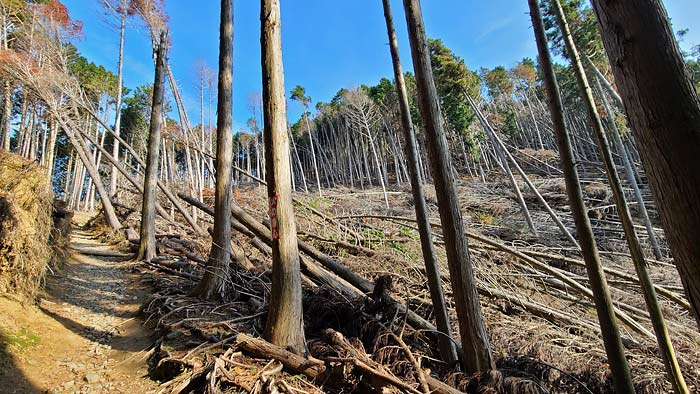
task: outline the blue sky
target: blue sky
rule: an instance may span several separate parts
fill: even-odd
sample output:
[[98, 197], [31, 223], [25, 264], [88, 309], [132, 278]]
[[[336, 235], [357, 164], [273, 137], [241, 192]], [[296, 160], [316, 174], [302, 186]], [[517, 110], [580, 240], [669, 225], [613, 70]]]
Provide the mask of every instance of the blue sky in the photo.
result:
[[[303, 85], [314, 101], [328, 101], [340, 88], [375, 83], [382, 77], [391, 77], [392, 73], [381, 0], [334, 1], [326, 0], [282, 0], [283, 45], [286, 89], [290, 90], [297, 84]], [[442, 40], [467, 62], [468, 68], [493, 67], [497, 65], [511, 66], [524, 57], [535, 58], [535, 47], [525, 0], [466, 1], [462, 0], [423, 0], [423, 9], [428, 35]], [[196, 65], [204, 61], [213, 69], [218, 65], [218, 40], [219, 2], [215, 0], [166, 0], [173, 44], [169, 57], [193, 123], [199, 123], [199, 95]], [[236, 0], [234, 15], [234, 113], [235, 131], [242, 127], [251, 115], [248, 103], [249, 95], [260, 93], [259, 2], [254, 0]], [[74, 18], [84, 22], [84, 38], [75, 43], [87, 58], [116, 72], [118, 49], [118, 31], [95, 0], [63, 0]], [[153, 72], [150, 41], [146, 29], [136, 20], [132, 20], [127, 31], [124, 76], [126, 86], [131, 88], [153, 82]], [[696, 0], [665, 0], [675, 30], [686, 28], [690, 30], [683, 44], [686, 48], [700, 43], [700, 3]], [[401, 0], [391, 0], [405, 69], [412, 69]], [[292, 123], [300, 116], [301, 110], [293, 101], [288, 107], [288, 118]]]

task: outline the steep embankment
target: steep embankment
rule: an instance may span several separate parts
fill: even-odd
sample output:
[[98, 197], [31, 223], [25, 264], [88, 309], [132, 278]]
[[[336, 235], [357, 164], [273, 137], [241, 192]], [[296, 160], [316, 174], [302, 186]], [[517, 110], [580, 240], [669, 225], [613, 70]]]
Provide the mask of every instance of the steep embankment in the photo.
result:
[[52, 228], [53, 194], [50, 188], [46, 171], [38, 165], [15, 155], [0, 152], [0, 294], [13, 294], [32, 297], [40, 287], [46, 271], [52, 260], [50, 241]]

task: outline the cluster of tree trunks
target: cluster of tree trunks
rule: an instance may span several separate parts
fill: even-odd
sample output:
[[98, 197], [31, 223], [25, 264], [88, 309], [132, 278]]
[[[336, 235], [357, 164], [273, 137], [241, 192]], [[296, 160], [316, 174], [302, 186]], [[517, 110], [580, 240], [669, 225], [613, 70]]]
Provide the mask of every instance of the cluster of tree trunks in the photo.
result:
[[[413, 97], [401, 66], [389, 0], [383, 0], [397, 100], [393, 108], [382, 108], [363, 88], [342, 93], [339, 106], [311, 118], [307, 111], [311, 100], [299, 85], [290, 96], [302, 104], [304, 134], [295, 136], [287, 125], [279, 0], [261, 0], [262, 96], [263, 129], [259, 131], [254, 114], [249, 124], [254, 134], [232, 138], [233, 0], [221, 0], [221, 10], [216, 149], [204, 126], [204, 70], [201, 79], [201, 121], [196, 136], [167, 58], [167, 28], [163, 10], [130, 4], [125, 0], [106, 2], [120, 17], [120, 37], [114, 129], [109, 124], [109, 93], [88, 91], [68, 70], [61, 55], [39, 75], [29, 65], [10, 57], [2, 75], [2, 121], [0, 125], [0, 147], [41, 162], [72, 208], [92, 210], [98, 202], [108, 225], [118, 231], [122, 226], [114, 209], [121, 175], [142, 199], [138, 258], [150, 262], [156, 258], [156, 213], [179, 228], [177, 212], [195, 233], [205, 234], [198, 222], [199, 208], [213, 214], [212, 245], [196, 295], [209, 299], [227, 298], [230, 263], [240, 257], [231, 244], [232, 228], [251, 236], [254, 244], [272, 257], [272, 296], [264, 335], [271, 343], [292, 352], [283, 357], [289, 365], [304, 351], [301, 293], [303, 274], [351, 296], [371, 292], [374, 285], [297, 238], [292, 192], [296, 189], [309, 192], [305, 172], [312, 170], [318, 194], [322, 196], [322, 187], [380, 185], [387, 209], [390, 184], [410, 182], [431, 300], [435, 310], [441, 356], [448, 364], [457, 361], [425, 199], [424, 182], [434, 183], [462, 347], [463, 371], [481, 372], [495, 367], [479, 303], [479, 294], [507, 299], [508, 295], [483, 292], [475, 278], [454, 175], [458, 169], [483, 180], [490, 169], [501, 170], [507, 176], [530, 232], [540, 236], [516, 177], [520, 176], [567, 240], [581, 250], [591, 290], [567, 284], [593, 299], [617, 392], [634, 392], [617, 319], [647, 335], [612, 304], [581, 185], [579, 163], [603, 168], [612, 191], [622, 233], [627, 243], [672, 386], [677, 393], [687, 392], [655, 294], [670, 296], [649, 279], [641, 229], [645, 230], [649, 248], [657, 259], [665, 257], [650, 216], [658, 212], [688, 300], [674, 300], [690, 309], [700, 325], [700, 246], [694, 233], [700, 224], [700, 99], [690, 79], [661, 0], [592, 0], [614, 79], [614, 87], [590, 59], [580, 56], [559, 0], [550, 1], [578, 87], [580, 106], [566, 109], [549, 50], [539, 0], [528, 0], [547, 100], [545, 104], [524, 82], [507, 104], [494, 90], [490, 102], [483, 103], [464, 90], [462, 94], [488, 138], [475, 142], [447, 125], [438, 90], [419, 0], [403, 0], [415, 74]], [[156, 57], [148, 139], [141, 153], [121, 137], [123, 52], [127, 16], [137, 12], [149, 27]], [[563, 174], [576, 236], [549, 205], [522, 168], [524, 163], [534, 163], [541, 170]], [[232, 186], [247, 178], [267, 185], [269, 226], [265, 227], [232, 202]], [[66, 49], [48, 33], [41, 35], [40, 23], [30, 23], [18, 30], [10, 41], [6, 24], [0, 45], [4, 51], [19, 51], [23, 46], [61, 53]], [[174, 95], [182, 133], [177, 143], [164, 138], [164, 94], [166, 77]], [[559, 151], [560, 169], [527, 153], [523, 148]], [[621, 106], [634, 136], [623, 140], [616, 117]], [[424, 132], [417, 138], [410, 100], [416, 100]], [[625, 192], [630, 191], [644, 226], [635, 226]], [[525, 307], [556, 320], [568, 317], [533, 304]], [[400, 305], [413, 325], [436, 328]], [[214, 186], [214, 211], [203, 204], [206, 189]], [[69, 24], [47, 19], [54, 31], [67, 31]], [[371, 374], [377, 371], [361, 359], [355, 366]], [[654, 205], [646, 194], [643, 176], [648, 178]], [[17, 15], [2, 8], [3, 23]], [[13, 110], [20, 115], [17, 130], [12, 129]], [[434, 389], [425, 377], [420, 376], [422, 389]], [[512, 125], [498, 118], [501, 113], [512, 115]], [[30, 12], [32, 18], [43, 18], [40, 7]], [[175, 196], [179, 182], [189, 192]], [[402, 388], [402, 383], [385, 376], [390, 383]], [[623, 169], [628, 190], [618, 174]], [[158, 189], [167, 199], [158, 203]], [[20, 98], [16, 109], [13, 96]]]

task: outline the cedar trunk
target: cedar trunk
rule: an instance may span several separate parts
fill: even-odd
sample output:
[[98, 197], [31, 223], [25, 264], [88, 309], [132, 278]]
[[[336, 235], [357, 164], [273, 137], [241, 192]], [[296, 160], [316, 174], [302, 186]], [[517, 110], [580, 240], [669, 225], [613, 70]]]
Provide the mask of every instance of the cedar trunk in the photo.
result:
[[452, 164], [442, 120], [431, 66], [430, 57], [419, 0], [404, 0], [404, 4], [418, 91], [418, 103], [425, 127], [430, 166], [436, 191], [446, 250], [451, 282], [460, 331], [460, 335], [465, 356], [464, 363], [465, 372], [469, 373], [485, 371], [495, 367], [482, 314], [467, 242], [464, 223], [459, 205]]
[[[117, 96], [116, 99], [115, 110], [116, 116], [114, 130], [116, 134], [120, 134], [121, 122], [121, 114], [123, 90], [123, 68], [124, 48], [126, 24], [126, 19], [128, 7], [127, 0], [122, 0], [121, 16], [120, 39], [118, 66]], [[118, 172], [115, 166], [112, 166], [112, 171], [110, 175], [110, 195], [114, 196], [117, 191]], [[119, 142], [116, 138], [113, 143], [113, 151], [112, 155], [115, 159], [119, 160]]]
[[10, 152], [11, 133], [11, 124], [12, 100], [12, 89], [10, 81], [6, 78], [4, 82], [4, 101], [3, 118], [2, 129], [0, 132], [4, 133], [2, 141], [2, 148], [8, 152]]
[[165, 62], [165, 58], [167, 51], [167, 36], [164, 30], [160, 36], [160, 42], [157, 49], [152, 107], [149, 132], [147, 157], [144, 178], [144, 187], [139, 249], [137, 259], [146, 261], [150, 261], [156, 257], [155, 221], [156, 201], [156, 191], [158, 179], [158, 170], [163, 114]]
[[642, 290], [659, 346], [660, 352], [666, 368], [670, 383], [677, 394], [688, 393], [688, 389], [681, 373], [657, 297], [647, 269], [647, 265], [639, 239], [636, 233], [632, 219], [604, 128], [594, 100], [592, 90], [590, 86], [575, 44], [570, 32], [567, 20], [559, 0], [553, 0], [552, 5], [555, 11], [558, 23], [564, 40], [565, 46], [575, 74], [594, 134], [596, 138], [616, 204], [618, 214], [621, 220], [634, 265], [638, 275]]
[[571, 213], [574, 219], [594, 301], [609, 365], [612, 373], [614, 386], [617, 393], [635, 393], [631, 377], [629, 366], [624, 354], [624, 350], [619, 332], [609, 291], [600, 260], [595, 240], [583, 201], [583, 196], [570, 139], [565, 124], [563, 106], [549, 51], [538, 0], [529, 0], [530, 13], [539, 55], [540, 65], [549, 101], [549, 108], [552, 119], [554, 132], [559, 150], [561, 166], [564, 175]]
[[401, 115], [401, 122], [404, 133], [406, 156], [410, 173], [410, 177], [418, 227], [420, 235], [422, 251], [426, 269], [426, 273], [438, 329], [442, 334], [438, 339], [442, 360], [451, 365], [458, 359], [452, 340], [452, 332], [448, 312], [445, 302], [439, 268], [431, 231], [422, 178], [420, 174], [415, 136], [410, 111], [407, 91], [400, 60], [398, 44], [389, 0], [383, 0], [384, 11], [387, 28]]
[[261, 27], [262, 73], [266, 170], [273, 254], [272, 285], [269, 310], [264, 335], [271, 343], [284, 347], [295, 353], [300, 354], [304, 353], [305, 343], [303, 325], [301, 277], [295, 220], [291, 192], [291, 171], [289, 155], [282, 55], [280, 4], [279, 0], [261, 0]]
[[215, 203], [214, 230], [212, 236], [212, 245], [207, 269], [196, 291], [200, 296], [207, 299], [222, 298], [226, 291], [226, 284], [229, 277], [229, 267], [231, 260], [231, 208], [232, 188], [231, 181], [233, 154], [232, 123], [232, 91], [233, 69], [233, 0], [221, 0], [220, 40], [219, 69], [218, 91], [216, 168]]
[[700, 243], [696, 234], [700, 226], [700, 118], [700, 101], [691, 81], [661, 0], [593, 0], [592, 3], [599, 22], [604, 44], [631, 128], [637, 141], [641, 157], [662, 222], [670, 248], [696, 319], [700, 324]]

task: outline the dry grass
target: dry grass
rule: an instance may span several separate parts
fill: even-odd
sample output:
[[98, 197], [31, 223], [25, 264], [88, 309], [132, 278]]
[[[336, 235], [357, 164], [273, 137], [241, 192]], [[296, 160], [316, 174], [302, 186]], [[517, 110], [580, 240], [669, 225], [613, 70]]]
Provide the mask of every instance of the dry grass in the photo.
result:
[[[427, 332], [407, 330], [405, 341], [435, 376], [466, 392], [480, 392], [480, 384], [505, 393], [612, 393], [612, 385], [595, 313], [589, 299], [557, 288], [546, 274], [503, 252], [495, 251], [476, 241], [470, 241], [471, 253], [479, 287], [486, 290], [481, 296], [481, 304], [499, 370], [485, 376], [465, 376], [437, 361], [435, 338]], [[406, 300], [413, 311], [428, 319], [432, 319], [432, 308], [426, 284], [418, 235], [411, 221], [383, 220], [372, 216], [413, 217], [413, 204], [409, 187], [393, 187], [389, 197], [391, 209], [387, 211], [377, 187], [362, 191], [344, 189], [326, 190], [323, 196], [297, 195], [305, 204], [295, 204], [298, 229], [303, 239], [371, 281], [386, 275], [393, 277], [395, 284], [392, 294], [396, 299]], [[238, 294], [225, 304], [205, 303], [186, 296], [195, 283], [192, 279], [150, 272], [158, 293], [147, 309], [166, 335], [174, 329], [189, 341], [174, 353], [187, 354], [196, 338], [204, 337], [212, 343], [241, 331], [259, 336], [264, 324], [264, 306], [269, 296], [269, 257], [260, 254], [241, 233], [235, 232], [234, 238], [258, 270], [234, 274], [232, 286]], [[505, 179], [492, 175], [487, 183], [464, 181], [459, 187], [460, 202], [470, 229], [522, 251], [562, 254], [579, 259], [538, 204], [528, 204], [542, 237], [534, 238], [528, 232], [513, 193]], [[372, 357], [406, 382], [413, 383], [412, 367], [391, 341], [384, 341], [373, 326], [375, 318], [386, 324], [402, 319], [397, 313], [368, 314], [363, 300], [347, 300], [323, 287], [310, 286], [305, 286], [304, 308], [307, 340], [318, 344], [319, 332], [329, 327], [362, 342]], [[693, 319], [677, 304], [662, 297], [661, 303], [685, 378], [693, 392], [700, 388], [700, 349], [697, 345], [700, 341]], [[669, 392], [663, 366], [653, 341], [621, 325], [622, 333], [629, 345], [626, 351], [638, 393]], [[651, 329], [639, 287], [634, 283], [609, 276], [614, 303], [621, 307], [636, 308], [627, 312], [647, 329]], [[242, 187], [235, 194], [235, 201], [260, 220], [265, 220], [266, 204], [265, 188]], [[677, 271], [665, 261], [650, 267], [655, 284], [676, 290], [680, 284]], [[560, 179], [533, 177], [534, 182], [550, 202], [564, 194]], [[560, 269], [586, 287], [585, 269], [543, 257], [542, 262]], [[605, 267], [635, 275], [630, 260], [627, 256], [604, 254]], [[557, 311], [573, 319], [566, 321], [537, 315], [522, 305], [521, 300]], [[435, 235], [441, 272], [448, 272], [440, 231], [436, 228]], [[427, 187], [427, 201], [432, 221], [439, 222], [433, 189]], [[597, 202], [605, 190], [593, 182], [586, 194], [589, 204]], [[560, 216], [572, 227], [566, 204], [552, 204]], [[371, 255], [351, 250], [338, 241], [356, 244], [373, 251]], [[448, 281], [443, 282], [452, 319], [456, 321]], [[312, 213], [306, 204], [338, 220], [329, 222]], [[188, 273], [200, 274], [202, 268], [189, 263]], [[509, 300], [489, 293], [488, 289], [508, 295]], [[611, 252], [609, 246], [610, 242], [601, 245], [601, 252]], [[258, 359], [254, 371], [266, 363]], [[246, 387], [246, 382], [236, 382], [233, 386]], [[207, 246], [197, 252], [206, 256]], [[223, 345], [217, 355], [228, 348]]]
[[44, 275], [53, 255], [49, 241], [52, 229], [53, 196], [45, 169], [18, 156], [0, 152], [0, 292], [33, 296], [41, 285]]

